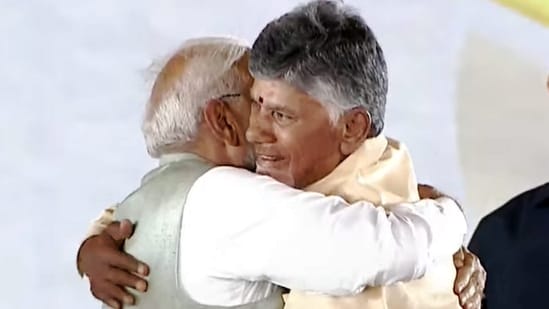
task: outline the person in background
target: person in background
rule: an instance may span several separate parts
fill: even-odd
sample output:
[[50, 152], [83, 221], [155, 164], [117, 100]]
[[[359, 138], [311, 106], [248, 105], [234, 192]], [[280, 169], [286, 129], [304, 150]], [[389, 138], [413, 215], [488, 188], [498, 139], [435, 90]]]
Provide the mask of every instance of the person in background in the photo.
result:
[[538, 187], [527, 191], [518, 195], [482, 219], [475, 231], [469, 245], [469, 249], [480, 257], [487, 272], [485, 298], [482, 305], [482, 309], [549, 308], [549, 298], [547, 297], [549, 277], [549, 182]]

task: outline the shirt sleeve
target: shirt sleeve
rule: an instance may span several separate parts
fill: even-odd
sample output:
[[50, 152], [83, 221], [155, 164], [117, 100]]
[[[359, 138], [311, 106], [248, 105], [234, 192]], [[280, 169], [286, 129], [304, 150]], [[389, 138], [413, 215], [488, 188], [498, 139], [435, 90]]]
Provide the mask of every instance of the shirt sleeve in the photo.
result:
[[201, 258], [195, 261], [208, 276], [226, 280], [269, 281], [288, 288], [334, 295], [346, 295], [358, 292], [366, 286], [383, 285], [420, 278], [435, 258], [451, 256], [462, 245], [466, 227], [464, 215], [451, 199], [423, 200], [413, 204], [406, 203], [391, 205], [388, 212], [368, 202], [346, 203], [342, 198], [297, 190], [276, 181], [270, 177], [258, 175], [242, 169], [227, 167], [216, 167], [199, 178], [189, 192], [182, 224], [182, 244], [200, 252]]
[[116, 208], [118, 205], [117, 204], [103, 210], [99, 217], [92, 222], [89, 228], [85, 238], [86, 239], [93, 236], [99, 235], [108, 225], [114, 221], [114, 212]]

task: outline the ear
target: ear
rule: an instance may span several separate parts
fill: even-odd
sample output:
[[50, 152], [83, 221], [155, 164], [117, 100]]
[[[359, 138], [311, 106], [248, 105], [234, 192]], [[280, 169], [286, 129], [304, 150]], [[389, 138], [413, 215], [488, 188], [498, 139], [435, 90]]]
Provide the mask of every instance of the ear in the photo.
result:
[[340, 119], [342, 128], [342, 137], [340, 147], [340, 152], [346, 156], [351, 154], [369, 137], [371, 122], [371, 118], [368, 112], [362, 109], [353, 109], [344, 114]]
[[218, 100], [210, 100], [206, 105], [203, 112], [204, 120], [214, 137], [222, 143], [237, 147], [241, 144], [241, 142], [238, 133], [238, 124], [232, 112], [225, 102]]

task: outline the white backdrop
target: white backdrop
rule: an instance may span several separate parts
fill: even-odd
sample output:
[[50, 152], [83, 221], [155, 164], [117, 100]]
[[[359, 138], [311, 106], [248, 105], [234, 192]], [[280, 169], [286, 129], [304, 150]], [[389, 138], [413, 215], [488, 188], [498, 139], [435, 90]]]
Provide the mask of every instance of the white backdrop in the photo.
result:
[[[193, 36], [230, 34], [252, 40], [266, 22], [301, 2], [288, 0], [258, 1], [94, 0], [89, 2], [61, 0], [0, 0], [0, 59], [4, 59], [0, 67], [0, 186], [2, 211], [0, 260], [4, 277], [0, 282], [0, 308], [98, 308], [98, 303], [89, 295], [86, 284], [78, 279], [75, 269], [75, 252], [89, 222], [104, 207], [121, 199], [137, 185], [142, 174], [155, 164], [146, 155], [139, 129], [141, 114], [148, 90], [144, 73], [151, 62], [168, 54], [185, 39]], [[542, 87], [548, 70], [549, 34], [547, 30], [508, 11], [481, 1], [432, 1], [356, 1], [347, 1], [359, 7], [378, 36], [386, 53], [390, 71], [390, 97], [387, 118], [387, 132], [407, 143], [412, 151], [420, 180], [430, 183], [462, 199], [471, 216], [472, 228], [479, 217], [515, 193], [548, 178], [549, 169], [540, 148], [516, 150], [520, 158], [530, 158], [528, 151], [535, 153], [537, 162], [522, 160], [522, 164], [540, 164], [518, 179], [513, 174], [516, 170], [505, 171], [507, 150], [499, 153], [496, 161], [502, 164], [482, 171], [483, 178], [469, 171], [480, 167], [470, 164], [478, 155], [489, 159], [491, 154], [467, 145], [482, 144], [475, 133], [461, 133], [460, 128], [470, 128], [471, 115], [476, 115], [475, 125], [487, 125], [474, 104], [495, 104], [481, 111], [492, 114], [498, 110], [497, 96], [488, 102], [482, 97], [498, 91], [501, 84], [486, 88], [482, 86], [492, 75], [478, 75], [477, 69], [485, 62], [476, 49], [481, 41], [511, 50], [535, 68], [516, 77], [536, 90], [535, 101], [546, 100]], [[543, 144], [545, 126], [538, 126], [534, 133], [528, 128], [518, 131], [518, 139], [527, 136]], [[531, 110], [519, 114], [540, 121], [547, 109], [542, 105], [536, 114]], [[510, 78], [507, 92], [528, 100], [528, 92], [523, 88], [514, 90]], [[502, 64], [492, 61], [491, 66], [481, 68], [497, 71]], [[485, 49], [487, 59], [499, 49]], [[503, 189], [492, 186], [496, 175]], [[460, 100], [469, 103], [461, 109]]]

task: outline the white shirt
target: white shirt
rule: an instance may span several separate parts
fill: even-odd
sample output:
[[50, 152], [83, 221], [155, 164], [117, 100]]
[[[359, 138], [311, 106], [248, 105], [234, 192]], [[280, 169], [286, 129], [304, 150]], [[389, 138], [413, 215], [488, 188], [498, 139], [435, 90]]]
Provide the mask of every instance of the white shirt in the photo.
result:
[[278, 289], [277, 284], [288, 288], [334, 295], [345, 295], [358, 293], [366, 286], [383, 285], [420, 278], [435, 259], [452, 255], [462, 244], [466, 229], [465, 217], [452, 199], [423, 200], [414, 204], [405, 203], [392, 206], [389, 214], [368, 202], [349, 204], [339, 197], [297, 190], [268, 177], [231, 167], [216, 167], [204, 174], [194, 183], [187, 197], [182, 224], [180, 250], [180, 279], [190, 297], [206, 305], [233, 306], [261, 300]]

